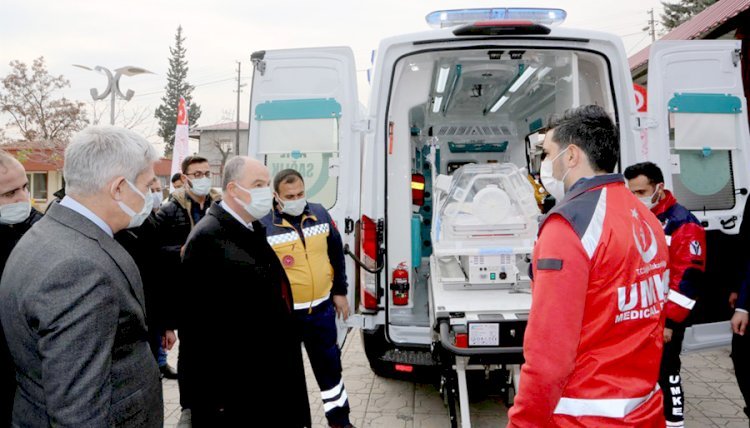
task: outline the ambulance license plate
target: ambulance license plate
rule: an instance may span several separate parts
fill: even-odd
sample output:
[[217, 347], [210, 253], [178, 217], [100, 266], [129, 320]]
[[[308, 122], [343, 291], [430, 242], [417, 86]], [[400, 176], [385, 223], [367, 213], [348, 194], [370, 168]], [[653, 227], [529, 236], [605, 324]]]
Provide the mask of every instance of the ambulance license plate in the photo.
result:
[[468, 323], [468, 332], [469, 346], [473, 347], [500, 346], [500, 327], [499, 323]]

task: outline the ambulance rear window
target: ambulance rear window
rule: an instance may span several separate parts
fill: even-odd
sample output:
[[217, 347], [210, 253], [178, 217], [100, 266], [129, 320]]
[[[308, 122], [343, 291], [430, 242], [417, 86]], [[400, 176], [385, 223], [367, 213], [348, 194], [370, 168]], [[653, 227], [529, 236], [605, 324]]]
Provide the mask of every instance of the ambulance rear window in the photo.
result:
[[256, 107], [256, 117], [258, 121], [258, 152], [264, 156], [272, 177], [284, 169], [294, 169], [301, 174], [305, 182], [307, 199], [329, 208], [333, 207], [336, 202], [338, 186], [339, 124], [341, 105], [333, 99], [299, 99], [267, 102]]

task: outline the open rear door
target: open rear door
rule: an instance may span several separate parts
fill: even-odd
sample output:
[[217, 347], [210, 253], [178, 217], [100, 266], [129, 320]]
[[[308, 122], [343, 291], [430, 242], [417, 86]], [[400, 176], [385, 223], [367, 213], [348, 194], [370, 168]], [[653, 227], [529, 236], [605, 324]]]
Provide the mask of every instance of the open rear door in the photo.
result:
[[[351, 49], [347, 47], [328, 47], [322, 48], [279, 50], [255, 52], [252, 56], [254, 70], [251, 101], [249, 155], [264, 161], [269, 168], [272, 176], [284, 169], [290, 168], [298, 170], [305, 179], [308, 201], [319, 203], [328, 209], [337, 225], [345, 244], [355, 249], [353, 220], [358, 217], [359, 198], [360, 156], [359, 134], [355, 129], [359, 104], [357, 93], [355, 62]], [[354, 310], [354, 268], [348, 265], [347, 272], [350, 289], [348, 293], [350, 308]], [[344, 323], [337, 323], [340, 327], [339, 341], [342, 345], [346, 335]]]
[[750, 162], [750, 137], [748, 130], [747, 101], [744, 94], [741, 68], [740, 41], [729, 40], [657, 41], [651, 48], [648, 76], [648, 135], [649, 159], [659, 164], [664, 173], [667, 188], [673, 191], [678, 201], [692, 211], [707, 230], [707, 264], [704, 285], [692, 315], [694, 325], [686, 334], [683, 350], [692, 350], [726, 344], [732, 339], [728, 321], [732, 313], [727, 302], [729, 294], [737, 280], [739, 265], [736, 237], [741, 223], [748, 192], [748, 166]]

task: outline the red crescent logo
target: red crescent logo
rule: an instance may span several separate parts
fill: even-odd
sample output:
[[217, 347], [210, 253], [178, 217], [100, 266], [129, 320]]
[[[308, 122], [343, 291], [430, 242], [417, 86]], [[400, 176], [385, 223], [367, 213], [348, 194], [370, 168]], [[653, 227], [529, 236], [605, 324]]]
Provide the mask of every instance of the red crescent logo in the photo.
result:
[[295, 259], [290, 255], [288, 255], [283, 257], [282, 262], [285, 267], [290, 267], [294, 265], [295, 261]]

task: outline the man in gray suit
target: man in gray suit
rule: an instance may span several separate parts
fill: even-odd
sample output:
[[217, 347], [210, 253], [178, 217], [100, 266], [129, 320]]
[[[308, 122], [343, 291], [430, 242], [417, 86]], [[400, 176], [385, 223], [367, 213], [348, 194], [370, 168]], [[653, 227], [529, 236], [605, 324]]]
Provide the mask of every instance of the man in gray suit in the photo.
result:
[[162, 427], [163, 407], [158, 368], [148, 345], [142, 283], [137, 267], [129, 255], [113, 238], [113, 234], [123, 229], [140, 225], [152, 210], [148, 187], [154, 178], [153, 166], [158, 157], [150, 143], [130, 130], [111, 127], [89, 127], [76, 135], [65, 151], [64, 175], [67, 196], [50, 208], [46, 215], [19, 242], [11, 254], [0, 283], [0, 316], [16, 371], [17, 387], [13, 413], [13, 425], [17, 427]]

